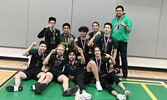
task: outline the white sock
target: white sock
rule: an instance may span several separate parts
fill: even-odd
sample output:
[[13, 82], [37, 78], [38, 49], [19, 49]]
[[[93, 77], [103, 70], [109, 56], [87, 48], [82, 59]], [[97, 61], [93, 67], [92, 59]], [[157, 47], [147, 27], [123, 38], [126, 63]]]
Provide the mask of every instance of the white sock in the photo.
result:
[[19, 86], [14, 86], [14, 91], [19, 91]]

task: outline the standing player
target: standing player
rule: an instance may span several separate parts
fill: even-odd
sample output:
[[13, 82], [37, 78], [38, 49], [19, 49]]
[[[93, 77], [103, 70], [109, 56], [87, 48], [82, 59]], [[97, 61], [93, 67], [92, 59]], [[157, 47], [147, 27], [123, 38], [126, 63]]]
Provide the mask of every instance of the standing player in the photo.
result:
[[58, 44], [58, 36], [60, 35], [60, 31], [56, 28], [55, 29], [56, 22], [56, 18], [54, 17], [50, 17], [48, 23], [47, 27], [46, 25], [45, 28], [38, 34], [38, 38], [44, 38], [45, 36], [45, 41], [47, 42], [48, 46], [47, 52], [48, 54], [51, 50], [56, 48]]
[[63, 33], [57, 38], [60, 40], [58, 40], [60, 44], [64, 45], [65, 47], [65, 55], [67, 55], [68, 51], [72, 49], [72, 43], [75, 38], [75, 36], [70, 33], [70, 24], [68, 23], [64, 23], [62, 27], [63, 27]]
[[10, 92], [22, 91], [23, 87], [21, 85], [20, 87], [21, 83], [21, 80], [24, 79], [30, 80], [31, 79], [35, 79], [35, 80], [39, 79], [38, 81], [39, 83], [42, 82], [42, 81], [45, 77], [45, 73], [41, 71], [41, 69], [43, 65], [43, 63], [42, 65], [44, 58], [45, 60], [46, 54], [44, 52], [46, 51], [47, 47], [47, 43], [45, 41], [41, 41], [39, 44], [39, 48], [37, 49], [31, 49], [37, 45], [37, 43], [36, 42], [32, 43], [32, 45], [23, 52], [23, 56], [27, 56], [32, 55], [30, 63], [28, 69], [24, 70], [25, 71], [19, 72], [19, 73], [15, 75], [15, 86], [7, 86], [6, 89], [9, 93]]

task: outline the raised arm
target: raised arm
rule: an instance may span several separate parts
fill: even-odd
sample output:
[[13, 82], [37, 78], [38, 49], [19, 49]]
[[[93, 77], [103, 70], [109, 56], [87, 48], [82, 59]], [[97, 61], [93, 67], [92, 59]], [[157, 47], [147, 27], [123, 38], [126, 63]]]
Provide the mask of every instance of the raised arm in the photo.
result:
[[95, 38], [99, 35], [101, 35], [101, 32], [100, 31], [96, 33], [91, 39], [88, 43], [89, 48], [90, 47], [93, 47], [94, 43], [93, 43]]
[[52, 54], [55, 54], [56, 50], [54, 48], [45, 59], [44, 58], [43, 65], [47, 65]]
[[81, 63], [82, 65], [85, 64], [85, 58], [83, 52], [81, 48], [78, 48], [78, 52], [80, 53], [81, 57]]
[[29, 51], [34, 47], [37, 45], [37, 41], [35, 42], [34, 42], [28, 47], [30, 48], [28, 48], [24, 51], [22, 55], [24, 56], [28, 56], [29, 55]]

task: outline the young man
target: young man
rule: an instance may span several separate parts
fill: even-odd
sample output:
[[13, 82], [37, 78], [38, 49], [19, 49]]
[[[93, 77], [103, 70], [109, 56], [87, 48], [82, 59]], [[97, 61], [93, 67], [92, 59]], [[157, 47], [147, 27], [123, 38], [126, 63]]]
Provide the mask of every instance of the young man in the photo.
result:
[[[90, 39], [98, 32], [101, 34], [99, 35], [103, 35], [105, 33], [102, 31], [100, 31], [100, 24], [97, 22], [93, 22], [92, 25], [93, 32], [89, 33], [90, 38], [88, 39]], [[97, 38], [98, 40], [98, 37]]]
[[[109, 72], [109, 66], [114, 63], [114, 61], [112, 57], [113, 56], [109, 56], [111, 55], [105, 53], [106, 56], [101, 56], [101, 50], [99, 46], [95, 46], [93, 52], [94, 50], [94, 53], [95, 57], [91, 58], [90, 61], [94, 61], [95, 64], [93, 66], [98, 68], [98, 69], [100, 80], [102, 87], [108, 90], [108, 92], [117, 97], [117, 99], [122, 100], [126, 100], [126, 97], [130, 95], [130, 91], [124, 87], [124, 86], [120, 80], [119, 80], [117, 76], [115, 76], [115, 71], [111, 72]], [[117, 85], [123, 90], [124, 94], [125, 95], [119, 94], [111, 87], [111, 83], [112, 85], [114, 81], [116, 84]]]
[[85, 58], [86, 56], [86, 63], [85, 64], [86, 66], [89, 60], [89, 58], [93, 57], [91, 56], [93, 55], [89, 53], [89, 49], [88, 45], [89, 39], [87, 36], [87, 32], [90, 30], [85, 26], [83, 26], [79, 28], [78, 31], [80, 32], [80, 36], [74, 40], [76, 41], [72, 42], [74, 43], [74, 46], [75, 50], [78, 50], [78, 48], [81, 48], [83, 51]]
[[55, 28], [56, 22], [56, 18], [54, 17], [50, 17], [48, 23], [48, 25], [44, 27], [44, 29], [38, 34], [38, 38], [44, 38], [45, 36], [45, 41], [47, 42], [48, 46], [47, 52], [48, 54], [51, 50], [56, 48], [58, 44], [58, 36], [60, 35], [60, 31], [59, 30]]
[[87, 74], [86, 75], [82, 65], [85, 64], [85, 58], [83, 54], [83, 52], [81, 48], [79, 48], [78, 50], [79, 54], [80, 52], [81, 58], [79, 61], [76, 57], [76, 53], [75, 50], [70, 50], [68, 53], [68, 60], [65, 64], [64, 74], [68, 76], [70, 79], [74, 80], [74, 81], [78, 86], [79, 84], [80, 91], [81, 89], [82, 94], [78, 96], [78, 99], [80, 100], [84, 98], [84, 100], [89, 99], [91, 99], [91, 94], [87, 93], [85, 88], [85, 84], [83, 83], [87, 83], [89, 80], [89, 76], [88, 78], [84, 78], [88, 75]]
[[65, 25], [64, 23], [62, 27], [63, 27], [62, 31], [63, 29], [63, 32], [58, 38], [59, 43], [65, 46], [65, 56], [68, 52], [68, 51], [72, 49], [72, 43], [75, 38], [75, 36], [70, 33], [70, 24], [69, 23], [65, 23]]
[[[43, 62], [44, 65], [48, 65], [48, 63], [50, 67], [46, 74], [46, 78], [41, 82], [41, 85], [40, 83], [35, 91], [36, 94], [40, 94], [47, 86], [52, 80], [52, 79], [56, 82], [62, 83], [62, 86], [64, 90], [63, 95], [64, 96], [70, 96], [72, 94], [76, 93], [76, 92], [78, 89], [78, 87], [75, 87], [68, 89], [69, 82], [67, 77], [66, 76], [62, 74], [63, 66], [65, 62], [65, 60], [63, 56], [63, 55], [65, 48], [63, 45], [59, 44], [56, 49], [53, 49], [45, 59]], [[56, 54], [56, 55], [53, 54], [57, 53]]]
[[39, 44], [39, 48], [37, 49], [31, 49], [37, 45], [37, 42], [32, 43], [32, 45], [27, 49], [23, 52], [23, 56], [25, 56], [32, 55], [30, 63], [28, 69], [24, 70], [25, 71], [19, 72], [19, 73], [15, 75], [15, 86], [7, 86], [6, 89], [8, 92], [22, 91], [23, 87], [21, 85], [20, 87], [21, 81], [22, 79], [26, 79], [28, 80], [33, 79], [37, 79], [35, 80], [39, 79], [38, 82], [40, 83], [45, 77], [45, 73], [41, 71], [41, 69], [43, 65], [43, 63], [42, 65], [44, 59], [46, 56], [47, 55], [43, 52], [45, 52], [47, 48], [47, 43], [45, 41], [41, 41]]
[[128, 42], [127, 44], [129, 38], [129, 34], [131, 31], [132, 23], [130, 19], [128, 18], [124, 12], [124, 10], [123, 6], [119, 5], [120, 6], [117, 6], [115, 10], [116, 10], [116, 17], [112, 20], [111, 24], [112, 22], [112, 29], [113, 29], [112, 33], [112, 37], [116, 38], [118, 42], [117, 55], [116, 59], [116, 63], [115, 68], [120, 68], [119, 55], [120, 54], [121, 54], [122, 66], [123, 75], [123, 79], [127, 79], [128, 72], [127, 69], [128, 65], [127, 60], [127, 46]]

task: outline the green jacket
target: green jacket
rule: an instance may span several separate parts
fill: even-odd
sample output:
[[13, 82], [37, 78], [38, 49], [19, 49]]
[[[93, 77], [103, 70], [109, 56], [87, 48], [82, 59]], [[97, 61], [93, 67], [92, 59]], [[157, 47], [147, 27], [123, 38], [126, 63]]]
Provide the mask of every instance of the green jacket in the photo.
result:
[[132, 26], [132, 20], [131, 22], [130, 18], [127, 17], [126, 14], [123, 14], [123, 16], [121, 18], [121, 22], [120, 19], [119, 18], [117, 22], [121, 23], [122, 20], [122, 22], [128, 26], [129, 30], [130, 31], [126, 32], [125, 27], [121, 25], [120, 24], [120, 28], [119, 31], [115, 30], [116, 22], [117, 18], [116, 17], [112, 20], [111, 25], [112, 23], [112, 32], [111, 30], [112, 37], [116, 38], [119, 43], [119, 41], [123, 42], [127, 42], [129, 38], [129, 33], [131, 32]]

